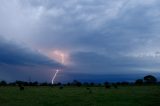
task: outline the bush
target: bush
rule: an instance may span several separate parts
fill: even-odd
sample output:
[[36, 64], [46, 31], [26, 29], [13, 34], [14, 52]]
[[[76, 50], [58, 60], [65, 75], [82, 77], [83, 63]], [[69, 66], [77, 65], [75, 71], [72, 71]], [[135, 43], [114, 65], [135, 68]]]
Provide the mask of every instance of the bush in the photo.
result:
[[143, 79], [137, 79], [135, 82], [136, 85], [142, 85], [143, 83]]
[[148, 75], [144, 77], [144, 82], [147, 84], [153, 84], [157, 83], [157, 81], [156, 77], [155, 77], [151, 75]]

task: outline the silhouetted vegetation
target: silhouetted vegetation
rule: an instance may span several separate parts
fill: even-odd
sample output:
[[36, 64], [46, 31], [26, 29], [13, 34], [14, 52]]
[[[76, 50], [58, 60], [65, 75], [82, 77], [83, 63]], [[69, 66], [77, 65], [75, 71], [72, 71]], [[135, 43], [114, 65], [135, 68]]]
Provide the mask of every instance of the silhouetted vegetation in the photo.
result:
[[148, 75], [144, 77], [144, 83], [149, 84], [156, 84], [157, 82], [157, 81], [156, 77], [152, 76], [153, 75]]
[[113, 88], [117, 89], [119, 85], [120, 86], [126, 86], [141, 85], [160, 84], [160, 82], [157, 82], [157, 78], [155, 76], [151, 75], [146, 75], [148, 76], [144, 76], [144, 78], [135, 80], [134, 84], [133, 82], [122, 81], [124, 82], [116, 82], [112, 83], [108, 82], [107, 81], [102, 84], [102, 83], [86, 82], [82, 82], [77, 80], [73, 80], [72, 82], [65, 83], [67, 84], [63, 84], [60, 82], [56, 83], [53, 85], [50, 83], [46, 82], [40, 83], [36, 81], [32, 82], [20, 81], [18, 80], [14, 82], [8, 83], [5, 81], [4, 80], [0, 81], [0, 86], [22, 86], [20, 87], [24, 86], [22, 87], [27, 86], [60, 86], [58, 87], [65, 86], [75, 86], [79, 87], [83, 86], [88, 88], [89, 87], [96, 87], [103, 86], [108, 89], [113, 87]]
[[105, 88], [109, 89], [110, 88], [112, 87], [110, 86], [109, 82], [105, 82], [104, 84]]
[[114, 83], [112, 84], [115, 89], [119, 88], [118, 87], [118, 85]]
[[136, 85], [142, 85], [143, 83], [143, 79], [137, 79], [135, 82]]
[[0, 82], [1, 87], [2, 86], [6, 86], [7, 84], [7, 82], [3, 80]]
[[88, 87], [86, 88], [90, 94], [91, 92], [92, 94], [92, 89]]
[[23, 89], [25, 88], [21, 85], [19, 85], [20, 92], [21, 91], [25, 90]]
[[82, 84], [80, 81], [74, 80], [72, 83], [72, 85], [79, 87], [83, 85]]

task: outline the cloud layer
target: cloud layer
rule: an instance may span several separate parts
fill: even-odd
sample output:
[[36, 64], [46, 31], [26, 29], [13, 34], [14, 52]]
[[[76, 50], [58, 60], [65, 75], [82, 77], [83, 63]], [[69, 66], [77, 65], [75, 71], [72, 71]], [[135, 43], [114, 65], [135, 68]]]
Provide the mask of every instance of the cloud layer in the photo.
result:
[[[0, 3], [0, 36], [2, 36], [6, 39], [11, 40], [17, 43], [16, 46], [11, 43], [5, 43], [0, 40], [0, 49], [4, 51], [4, 54], [1, 53], [0, 61], [1, 63], [25, 65], [32, 64], [55, 66], [54, 60], [51, 61], [48, 54], [53, 51], [58, 49], [68, 53], [70, 64], [67, 66], [65, 71], [70, 73], [84, 74], [132, 74], [142, 74], [159, 73], [159, 53], [160, 49], [159, 45], [160, 33], [159, 29], [160, 25], [159, 13], [160, 7], [159, 8], [160, 1], [158, 0], [84, 0], [69, 0], [65, 1], [61, 0], [13, 0], [12, 1], [6, 0], [1, 0]], [[12, 53], [12, 57], [8, 56], [8, 53]], [[30, 49], [22, 49], [27, 46]], [[34, 53], [29, 50], [35, 50]], [[16, 48], [13, 50], [10, 48]], [[47, 57], [43, 55], [48, 55]]]
[[[15, 79], [17, 78], [18, 80], [20, 75], [22, 79], [24, 76], [26, 77], [24, 78], [31, 76], [30, 74], [27, 76], [25, 76], [26, 74], [27, 73], [31, 73], [33, 74], [36, 70], [40, 70], [35, 73], [40, 73], [41, 70], [46, 71], [50, 69], [56, 69], [58, 67], [62, 66], [61, 64], [53, 60], [48, 58], [48, 57], [44, 55], [39, 53], [39, 52], [32, 50], [26, 47], [19, 44], [17, 44], [13, 41], [9, 41], [1, 37], [0, 38], [0, 58], [0, 77], [1, 81], [3, 76], [4, 78], [4, 79], [11, 80]], [[5, 78], [6, 77], [7, 77], [10, 76], [10, 78]], [[3, 75], [8, 74], [5, 76]], [[34, 72], [31, 72], [32, 71]]]

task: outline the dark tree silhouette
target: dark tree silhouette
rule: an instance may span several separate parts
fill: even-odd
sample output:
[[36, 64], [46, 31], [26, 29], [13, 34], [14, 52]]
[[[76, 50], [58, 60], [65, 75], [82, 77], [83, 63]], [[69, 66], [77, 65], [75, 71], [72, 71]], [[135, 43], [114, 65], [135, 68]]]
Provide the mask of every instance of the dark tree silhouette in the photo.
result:
[[81, 85], [82, 87], [82, 83], [81, 82], [77, 82], [76, 86], [80, 87]]
[[112, 84], [114, 88], [118, 89], [118, 85], [114, 83]]
[[19, 86], [19, 90], [22, 91], [24, 90], [24, 86], [20, 85]]
[[8, 85], [12, 86], [16, 86], [16, 83], [14, 82], [9, 83]]
[[83, 85], [85, 86], [89, 86], [89, 83], [88, 82], [84, 82]]
[[110, 82], [105, 82], [104, 84], [105, 88], [111, 88], [110, 84], [108, 83]]
[[142, 85], [143, 83], [143, 79], [137, 79], [135, 82], [136, 85]]
[[72, 84], [68, 82], [67, 85], [68, 86], [70, 86]]
[[59, 87], [59, 89], [63, 89], [65, 87], [61, 84]]
[[58, 81], [57, 86], [61, 86], [62, 84], [63, 83], [59, 82]]
[[16, 84], [19, 85], [24, 85], [24, 82], [22, 81], [18, 81], [17, 79]]
[[3, 80], [0, 82], [1, 87], [2, 86], [6, 86], [7, 84], [7, 82]]
[[71, 83], [75, 86], [79, 86], [78, 87], [82, 86], [82, 83], [79, 81], [75, 80]]
[[90, 86], [94, 86], [95, 84], [96, 83], [92, 82], [91, 81]]
[[92, 94], [92, 89], [88, 87], [86, 88], [90, 94], [91, 92]]
[[102, 86], [102, 84], [100, 83], [98, 83], [97, 86]]
[[39, 85], [41, 86], [48, 86], [48, 83], [46, 82], [44, 82]]
[[124, 86], [128, 86], [130, 83], [126, 81], [124, 81], [120, 83], [122, 84], [120, 85]]
[[144, 82], [148, 84], [155, 84], [157, 81], [156, 77], [155, 77], [151, 75], [148, 75], [144, 77]]
[[38, 82], [36, 80], [34, 83], [33, 81], [33, 86], [38, 86]]

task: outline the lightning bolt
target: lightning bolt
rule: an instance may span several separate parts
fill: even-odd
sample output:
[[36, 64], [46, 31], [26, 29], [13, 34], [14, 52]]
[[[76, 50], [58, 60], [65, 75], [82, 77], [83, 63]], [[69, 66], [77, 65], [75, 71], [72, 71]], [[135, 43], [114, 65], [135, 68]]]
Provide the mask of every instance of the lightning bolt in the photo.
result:
[[55, 75], [54, 73], [54, 75], [52, 79], [52, 84], [54, 84], [55, 79], [59, 71], [57, 68]]
[[[61, 70], [59, 69], [57, 69], [52, 79], [52, 85], [53, 85], [57, 75], [59, 74], [57, 73]], [[61, 60], [61, 64], [64, 64], [64, 54], [62, 53], [60, 53]]]

